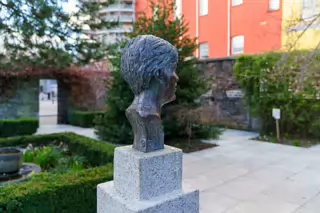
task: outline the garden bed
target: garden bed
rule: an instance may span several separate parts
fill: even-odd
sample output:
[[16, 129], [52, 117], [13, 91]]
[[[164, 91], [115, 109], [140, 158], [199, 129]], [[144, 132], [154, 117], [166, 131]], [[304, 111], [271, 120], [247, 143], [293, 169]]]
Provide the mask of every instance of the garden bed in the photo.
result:
[[303, 147], [307, 148], [320, 144], [320, 139], [311, 139], [298, 137], [282, 137], [280, 141], [275, 137], [274, 136], [270, 136], [262, 135], [264, 136], [259, 136], [255, 138], [251, 139], [254, 140], [265, 142], [276, 143], [285, 145], [289, 145], [299, 147]]
[[[38, 158], [34, 157], [29, 158], [33, 162], [37, 162], [44, 153], [49, 156], [53, 153], [58, 153], [59, 158], [50, 158], [53, 159], [64, 159], [63, 162], [68, 162], [72, 156], [83, 157], [86, 161], [83, 167], [78, 167], [71, 163], [74, 167], [64, 167], [65, 170], [57, 171], [52, 167], [48, 167], [47, 171], [35, 176], [24, 182], [17, 184], [12, 184], [1, 187], [0, 194], [0, 212], [7, 213], [41, 213], [45, 212], [52, 213], [69, 213], [73, 212], [82, 213], [96, 213], [96, 188], [99, 183], [102, 183], [113, 179], [113, 160], [114, 146], [106, 143], [71, 133], [61, 133], [55, 134], [31, 136], [13, 137], [12, 138], [0, 139], [0, 147], [25, 147], [32, 143], [35, 152]], [[57, 145], [62, 143], [68, 145], [68, 151], [60, 154]], [[35, 156], [30, 151], [31, 156]], [[50, 163], [45, 165], [52, 165]]]
[[68, 172], [81, 171], [85, 169], [91, 168], [92, 166], [87, 160], [85, 156], [81, 156], [71, 152], [67, 145], [60, 141], [59, 145], [52, 143], [47, 146], [43, 146], [32, 148], [34, 147], [28, 147], [24, 154], [24, 163], [33, 163], [41, 167], [42, 171], [46, 172], [57, 173], [64, 173]]
[[219, 145], [207, 143], [202, 142], [200, 139], [192, 139], [190, 144], [188, 143], [188, 139], [180, 139], [178, 140], [173, 140], [166, 142], [166, 146], [167, 145], [175, 147], [182, 149], [184, 153], [190, 153], [200, 151], [206, 149], [212, 148], [217, 146]]

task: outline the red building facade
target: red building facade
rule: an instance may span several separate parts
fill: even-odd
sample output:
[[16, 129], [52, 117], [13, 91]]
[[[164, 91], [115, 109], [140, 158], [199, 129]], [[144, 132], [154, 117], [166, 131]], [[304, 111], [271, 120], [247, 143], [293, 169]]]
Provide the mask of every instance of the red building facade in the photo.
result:
[[[282, 20], [282, 15], [281, 0], [175, 0], [179, 10], [189, 24], [189, 34], [198, 38], [199, 48], [195, 53], [196, 56], [202, 58], [214, 58], [232, 56], [242, 54], [248, 54], [261, 53], [266, 51], [279, 50], [281, 46]], [[136, 0], [136, 12], [148, 10], [148, 0]]]
[[281, 49], [282, 20], [281, 0], [243, 0], [243, 3], [237, 6], [231, 6], [231, 33], [230, 37], [231, 41], [231, 56], [232, 54], [232, 39], [238, 36], [244, 36], [244, 49], [243, 53], [247, 54], [262, 53], [266, 51], [278, 50]]

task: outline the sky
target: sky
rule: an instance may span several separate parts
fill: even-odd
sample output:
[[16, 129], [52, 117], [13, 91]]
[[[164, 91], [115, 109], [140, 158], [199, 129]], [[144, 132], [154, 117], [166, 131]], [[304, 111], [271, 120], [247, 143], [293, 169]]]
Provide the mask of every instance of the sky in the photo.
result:
[[[77, 8], [76, 6], [77, 0], [65, 0], [65, 2], [62, 2], [62, 6], [66, 12], [70, 13], [75, 12], [76, 12]], [[4, 43], [3, 45], [4, 40], [3, 42], [3, 38], [0, 34], [0, 52], [1, 54], [4, 50], [3, 47]]]
[[67, 0], [67, 2], [62, 3], [62, 5], [65, 10], [65, 11], [70, 13], [71, 12], [75, 12], [76, 10], [76, 0]]

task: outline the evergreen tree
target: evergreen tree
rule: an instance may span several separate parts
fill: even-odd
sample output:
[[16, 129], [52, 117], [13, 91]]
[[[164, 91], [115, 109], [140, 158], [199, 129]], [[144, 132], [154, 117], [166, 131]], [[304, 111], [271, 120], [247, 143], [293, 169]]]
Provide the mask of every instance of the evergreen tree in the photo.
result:
[[[198, 71], [196, 67], [196, 59], [191, 57], [197, 48], [196, 39], [188, 35], [188, 25], [184, 19], [175, 17], [175, 4], [167, 0], [161, 0], [159, 1], [151, 1], [150, 8], [154, 13], [154, 16], [148, 16], [146, 11], [141, 14], [134, 25], [133, 32], [128, 34], [129, 39], [140, 35], [149, 34], [155, 35], [168, 41], [178, 49], [179, 57], [177, 72], [179, 79], [176, 95], [176, 101], [164, 106], [162, 111], [165, 115], [168, 108], [176, 106], [195, 107], [195, 99], [207, 91], [208, 85], [202, 76]], [[107, 109], [106, 113], [97, 120], [96, 132], [101, 139], [115, 143], [132, 143], [132, 132], [131, 127], [125, 116], [125, 110], [131, 103], [133, 99], [133, 95], [129, 87], [122, 77], [120, 72], [121, 66], [121, 53], [118, 48], [114, 48], [115, 52], [111, 52], [112, 57], [111, 62], [114, 68], [112, 74], [113, 78], [108, 92]], [[166, 117], [162, 115], [167, 139], [176, 137], [185, 136], [183, 132], [185, 128], [172, 116]], [[125, 46], [125, 43], [119, 43], [120, 49]]]
[[96, 133], [100, 139], [117, 144], [128, 144], [132, 143], [133, 135], [131, 127], [125, 115], [125, 111], [129, 106], [132, 102], [134, 97], [132, 92], [129, 86], [125, 81], [122, 76], [121, 71], [121, 49], [125, 46], [126, 42], [120, 42], [110, 47], [109, 52], [109, 59], [111, 63], [111, 78], [106, 82], [107, 94], [107, 111], [101, 116], [96, 118]]
[[85, 30], [96, 30], [113, 27], [119, 23], [115, 22], [108, 22], [101, 19], [98, 12], [103, 7], [115, 1], [113, 0], [100, 2], [100, 0], [92, 0], [88, 1], [84, 0], [77, 1], [74, 11], [70, 13], [64, 9], [63, 5], [68, 4], [68, 0], [0, 0], [0, 30], [1, 40], [3, 40], [4, 50], [0, 51], [0, 62], [2, 70], [11, 70], [13, 69], [20, 70], [26, 67], [34, 67], [57, 68], [61, 69], [69, 67], [72, 64], [86, 64], [94, 60], [98, 60], [106, 56], [106, 48], [97, 40], [85, 35]]

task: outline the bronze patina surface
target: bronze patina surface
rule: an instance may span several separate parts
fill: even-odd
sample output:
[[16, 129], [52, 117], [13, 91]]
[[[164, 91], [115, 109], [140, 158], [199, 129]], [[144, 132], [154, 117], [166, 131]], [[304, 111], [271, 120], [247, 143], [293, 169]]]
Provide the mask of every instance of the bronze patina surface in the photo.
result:
[[161, 107], [165, 104], [175, 100], [175, 94], [178, 78], [175, 72], [178, 61], [178, 52], [176, 48], [168, 42], [160, 38], [150, 35], [144, 35], [131, 39], [122, 52], [122, 65], [121, 69], [123, 77], [129, 85], [135, 96], [134, 101], [126, 111], [126, 115], [133, 129], [134, 135], [134, 139], [133, 148], [142, 152], [149, 152], [164, 149], [164, 134], [161, 119]]

